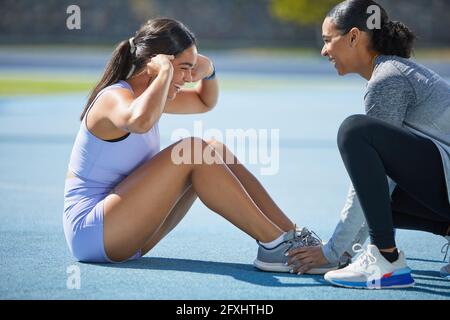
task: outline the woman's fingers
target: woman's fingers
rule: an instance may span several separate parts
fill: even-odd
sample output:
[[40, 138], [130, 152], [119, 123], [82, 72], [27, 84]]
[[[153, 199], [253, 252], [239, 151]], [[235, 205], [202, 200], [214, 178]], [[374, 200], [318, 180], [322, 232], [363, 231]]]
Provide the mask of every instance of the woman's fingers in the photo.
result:
[[297, 269], [296, 273], [300, 275], [305, 273], [311, 269], [314, 265], [313, 263], [310, 263], [303, 265], [298, 269]]
[[293, 273], [302, 274], [306, 272], [312, 268], [315, 264], [313, 259], [309, 258], [308, 259], [304, 259], [300, 264], [295, 265], [292, 270], [293, 270]]
[[304, 253], [299, 253], [293, 256], [288, 259], [288, 265], [292, 265], [297, 263], [302, 260], [308, 257], [309, 257], [309, 255]]
[[320, 246], [315, 246], [313, 247], [307, 247], [297, 248], [292, 250], [288, 252], [288, 257], [293, 258], [293, 257], [302, 258], [310, 256], [314, 257], [317, 262], [317, 264], [323, 264], [328, 263], [328, 262], [323, 253], [322, 247]]
[[316, 257], [309, 255], [300, 255], [300, 254], [293, 257], [288, 261], [288, 265], [302, 265], [311, 262], [317, 263], [316, 258]]
[[288, 261], [288, 264], [292, 264], [293, 262], [298, 260], [303, 259], [310, 256], [314, 254], [314, 250], [311, 249], [314, 247], [300, 247], [302, 248], [297, 248], [289, 251], [288, 253], [288, 257], [290, 257]]
[[289, 255], [288, 264], [290, 266], [292, 266], [292, 272], [299, 273], [297, 274], [302, 274], [306, 272], [315, 266], [318, 266], [327, 263], [327, 261], [323, 254], [322, 248], [319, 245], [314, 247], [307, 247], [297, 248], [289, 251], [288, 257]]
[[147, 71], [149, 75], [153, 75], [158, 74], [161, 69], [166, 67], [173, 69], [173, 67], [171, 61], [175, 59], [174, 55], [171, 55], [159, 54], [157, 55], [152, 57], [148, 63], [147, 64]]
[[304, 253], [310, 251], [310, 248], [312, 247], [301, 247], [293, 249], [287, 252], [288, 256], [293, 256], [300, 253]]

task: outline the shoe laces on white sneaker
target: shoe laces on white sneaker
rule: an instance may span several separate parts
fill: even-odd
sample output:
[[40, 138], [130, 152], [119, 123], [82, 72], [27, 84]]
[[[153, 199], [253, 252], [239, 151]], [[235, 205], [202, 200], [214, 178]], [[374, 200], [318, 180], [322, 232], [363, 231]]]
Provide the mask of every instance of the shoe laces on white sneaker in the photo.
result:
[[358, 266], [363, 268], [364, 269], [368, 269], [369, 266], [375, 264], [377, 261], [376, 257], [372, 255], [369, 251], [363, 249], [362, 245], [358, 243], [352, 246], [352, 250], [356, 253], [361, 253], [354, 263], [355, 266]]

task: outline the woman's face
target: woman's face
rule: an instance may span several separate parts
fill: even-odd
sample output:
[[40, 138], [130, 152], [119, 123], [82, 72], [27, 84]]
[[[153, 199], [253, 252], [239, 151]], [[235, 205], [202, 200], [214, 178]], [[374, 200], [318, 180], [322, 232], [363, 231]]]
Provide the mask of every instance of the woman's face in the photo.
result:
[[172, 63], [174, 69], [173, 78], [168, 94], [168, 99], [174, 99], [179, 91], [183, 87], [186, 82], [192, 82], [192, 77], [191, 72], [197, 62], [197, 49], [195, 45], [185, 50], [174, 59]]
[[322, 28], [322, 36], [324, 41], [324, 45], [320, 55], [328, 58], [331, 63], [333, 63], [339, 75], [344, 75], [350, 73], [355, 72], [355, 59], [357, 59], [356, 50], [352, 44], [351, 33], [347, 33], [346, 35], [341, 35], [335, 24], [331, 18], [326, 18], [323, 23]]

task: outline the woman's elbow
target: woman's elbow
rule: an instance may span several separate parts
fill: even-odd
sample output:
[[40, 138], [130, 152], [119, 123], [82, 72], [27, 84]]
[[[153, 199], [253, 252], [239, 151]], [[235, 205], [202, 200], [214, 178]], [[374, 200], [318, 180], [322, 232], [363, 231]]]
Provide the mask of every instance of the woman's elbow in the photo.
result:
[[148, 132], [153, 126], [155, 121], [147, 117], [143, 117], [142, 116], [132, 119], [130, 119], [129, 123], [127, 126], [128, 131], [135, 133], [142, 134]]
[[216, 106], [218, 102], [218, 99], [213, 99], [215, 100], [207, 101], [203, 101], [204, 107], [204, 113], [208, 112], [214, 109]]

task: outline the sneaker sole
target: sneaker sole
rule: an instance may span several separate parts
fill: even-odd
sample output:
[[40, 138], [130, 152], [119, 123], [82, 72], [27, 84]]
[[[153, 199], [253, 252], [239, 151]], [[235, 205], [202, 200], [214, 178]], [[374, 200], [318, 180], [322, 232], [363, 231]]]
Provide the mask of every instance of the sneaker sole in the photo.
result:
[[[290, 273], [291, 272], [291, 268], [282, 264], [278, 263], [267, 263], [257, 260], [255, 260], [253, 264], [255, 267], [263, 271], [270, 272]], [[337, 265], [336, 267], [328, 268], [314, 268], [309, 270], [304, 274], [318, 275], [322, 275], [330, 271], [336, 270], [338, 269]]]
[[291, 268], [282, 264], [278, 263], [268, 263], [257, 260], [256, 259], [253, 263], [254, 266], [259, 269], [263, 271], [270, 272], [274, 272], [289, 273], [291, 270]]
[[414, 286], [415, 282], [411, 275], [412, 274], [404, 274], [396, 276], [389, 278], [385, 278], [380, 280], [380, 286], [368, 286], [367, 282], [354, 282], [342, 281], [331, 279], [324, 279], [333, 285], [340, 287], [350, 288], [357, 289], [387, 289], [406, 288]]
[[322, 268], [314, 268], [309, 270], [304, 274], [321, 275], [325, 274], [330, 271], [338, 270], [338, 266], [334, 266], [336, 267]]

